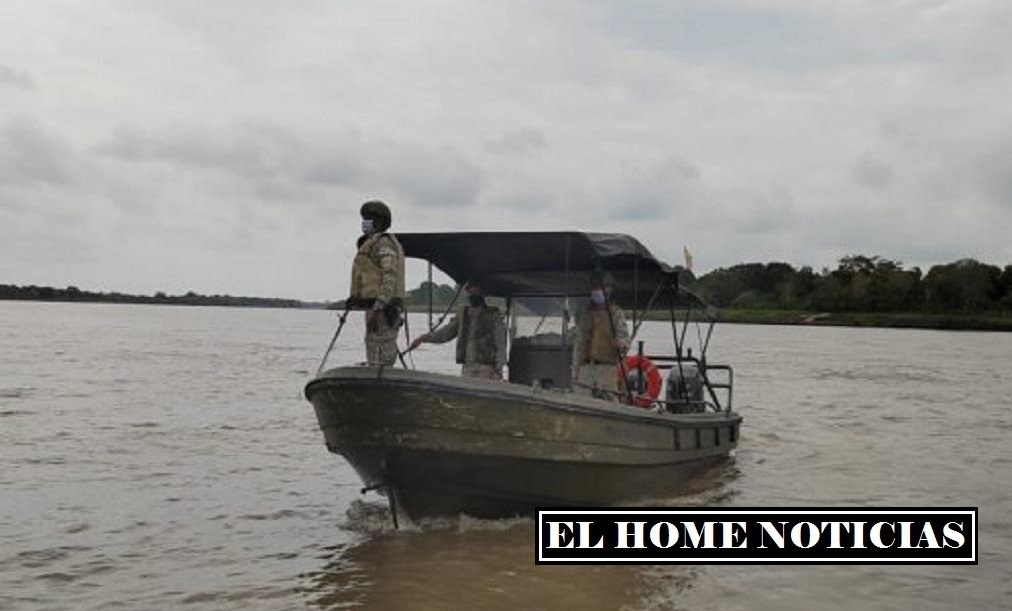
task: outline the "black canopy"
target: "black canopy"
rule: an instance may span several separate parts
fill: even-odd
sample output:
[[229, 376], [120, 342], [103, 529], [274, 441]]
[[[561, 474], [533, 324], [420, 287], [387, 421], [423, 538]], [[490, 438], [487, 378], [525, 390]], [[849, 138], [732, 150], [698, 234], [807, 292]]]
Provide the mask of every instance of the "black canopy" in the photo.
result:
[[481, 283], [487, 294], [499, 296], [560, 295], [586, 295], [592, 287], [595, 271], [609, 272], [614, 280], [613, 301], [626, 308], [643, 308], [654, 298], [653, 306], [667, 308], [674, 298], [679, 303], [698, 300], [693, 294], [679, 287], [678, 278], [682, 268], [670, 266], [658, 260], [635, 238], [622, 234], [571, 232], [457, 232], [453, 233], [396, 233], [407, 257], [428, 260], [460, 284], [470, 281]]

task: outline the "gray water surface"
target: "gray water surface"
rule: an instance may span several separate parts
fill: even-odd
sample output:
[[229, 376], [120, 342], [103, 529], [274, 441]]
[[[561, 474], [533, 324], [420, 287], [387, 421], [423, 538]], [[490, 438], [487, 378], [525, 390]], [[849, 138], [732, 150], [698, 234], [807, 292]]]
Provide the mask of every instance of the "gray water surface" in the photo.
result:
[[[326, 452], [311, 407], [301, 395], [335, 327], [335, 313], [321, 311], [0, 302], [0, 609], [582, 609], [1012, 609], [1012, 382], [1012, 334], [731, 325], [717, 329], [710, 358], [736, 367], [735, 407], [745, 416], [739, 450], [730, 462], [701, 476], [668, 505], [743, 506], [979, 506], [979, 566], [535, 566], [532, 520], [481, 521], [463, 517], [392, 529], [383, 497], [359, 494], [360, 482], [343, 460]], [[421, 368], [452, 372], [452, 346], [426, 346], [414, 356]], [[361, 324], [353, 318], [331, 364], [361, 360]], [[666, 347], [671, 328], [649, 322], [641, 331], [649, 346]], [[416, 334], [425, 322], [420, 316], [411, 323]]]

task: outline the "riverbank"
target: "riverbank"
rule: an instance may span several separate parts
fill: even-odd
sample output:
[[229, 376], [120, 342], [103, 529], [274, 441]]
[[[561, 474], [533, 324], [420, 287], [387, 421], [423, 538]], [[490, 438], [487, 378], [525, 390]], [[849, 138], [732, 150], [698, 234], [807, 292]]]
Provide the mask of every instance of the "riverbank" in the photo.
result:
[[[822, 313], [800, 310], [728, 309], [717, 309], [717, 322], [734, 324], [793, 325], [963, 330], [1012, 332], [1012, 314], [932, 314], [910, 313]], [[112, 294], [100, 299], [30, 298], [0, 299], [14, 301], [93, 303], [123, 303], [145, 305], [199, 305], [208, 306], [343, 310], [341, 303], [303, 302], [288, 299], [187, 295], [175, 297], [156, 296], [152, 297]], [[409, 304], [407, 310], [412, 313], [428, 313], [428, 305]], [[441, 317], [448, 304], [433, 304], [432, 310], [435, 317]], [[648, 315], [648, 319], [667, 320], [667, 313], [658, 312]]]
[[772, 310], [722, 309], [717, 311], [717, 321], [724, 323], [787, 325], [836, 326], [954, 330], [998, 331], [1012, 332], [1012, 314], [933, 314], [911, 313], [822, 313], [794, 310]]
[[[947, 314], [842, 312], [834, 313], [790, 310], [748, 309], [725, 308], [717, 310], [717, 321], [721, 323], [741, 324], [827, 326], [920, 329], [989, 331], [1012, 332], [1012, 313]], [[653, 320], [668, 320], [668, 313], [659, 311], [647, 314], [647, 318]], [[407, 311], [414, 313], [427, 313], [427, 305], [410, 304]], [[433, 315], [439, 317], [446, 309], [446, 304], [433, 304]], [[681, 320], [681, 312], [675, 316]]]

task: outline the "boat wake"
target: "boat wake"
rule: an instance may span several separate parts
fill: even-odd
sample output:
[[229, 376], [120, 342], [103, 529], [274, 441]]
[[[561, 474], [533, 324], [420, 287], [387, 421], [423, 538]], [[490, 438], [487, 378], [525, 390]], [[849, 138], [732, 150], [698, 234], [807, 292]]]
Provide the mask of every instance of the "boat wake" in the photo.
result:
[[409, 520], [403, 516], [399, 516], [396, 528], [386, 500], [356, 499], [348, 507], [342, 527], [353, 532], [372, 535], [399, 531], [415, 533], [419, 532], [454, 531], [461, 533], [489, 531], [506, 531], [517, 527], [533, 525], [533, 518], [520, 516], [511, 518], [491, 519], [482, 519], [463, 514], [452, 516], [429, 517], [418, 520]]

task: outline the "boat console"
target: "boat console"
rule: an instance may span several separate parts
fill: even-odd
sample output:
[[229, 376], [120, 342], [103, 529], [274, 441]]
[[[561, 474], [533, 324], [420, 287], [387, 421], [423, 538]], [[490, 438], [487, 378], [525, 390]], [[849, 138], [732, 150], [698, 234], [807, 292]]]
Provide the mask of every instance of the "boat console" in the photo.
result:
[[510, 350], [508, 363], [509, 369], [509, 382], [529, 386], [536, 385], [546, 388], [569, 388], [571, 384], [571, 372], [573, 348], [571, 341], [565, 343], [558, 333], [545, 333], [527, 337], [518, 337], [513, 340]]

